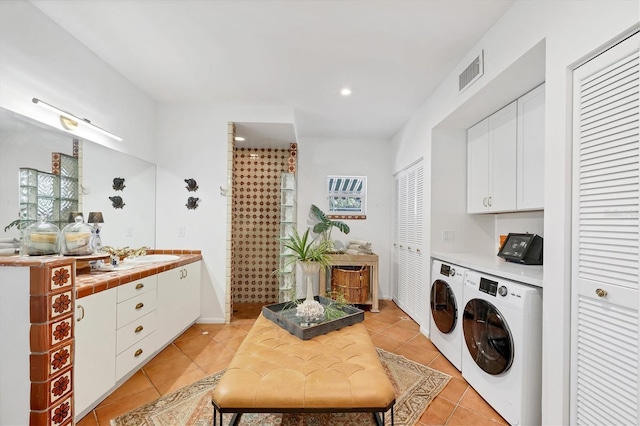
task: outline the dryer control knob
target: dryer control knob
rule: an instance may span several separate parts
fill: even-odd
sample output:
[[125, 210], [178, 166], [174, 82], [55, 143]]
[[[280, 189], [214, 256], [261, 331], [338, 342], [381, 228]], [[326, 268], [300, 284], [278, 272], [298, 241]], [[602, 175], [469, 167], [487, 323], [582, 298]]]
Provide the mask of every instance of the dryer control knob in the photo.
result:
[[498, 289], [498, 294], [501, 296], [507, 296], [508, 292], [508, 290], [506, 286], [500, 286]]
[[450, 276], [455, 276], [455, 269], [453, 268], [451, 268], [450, 272]]

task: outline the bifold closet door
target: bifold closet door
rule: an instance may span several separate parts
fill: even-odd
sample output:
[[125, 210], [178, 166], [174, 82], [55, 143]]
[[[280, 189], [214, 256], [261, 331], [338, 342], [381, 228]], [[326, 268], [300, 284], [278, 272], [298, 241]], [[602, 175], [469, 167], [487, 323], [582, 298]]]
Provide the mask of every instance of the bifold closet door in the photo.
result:
[[424, 277], [423, 270], [423, 189], [424, 169], [422, 160], [395, 175], [394, 214], [394, 230], [392, 280], [392, 289], [393, 300], [410, 316], [420, 324], [424, 316], [425, 318], [423, 295], [423, 287], [429, 283], [422, 282]]
[[639, 367], [639, 265], [640, 261], [639, 240], [639, 157], [639, 60], [640, 34], [636, 34], [594, 58], [574, 71], [573, 199], [572, 204], [572, 287], [571, 424], [605, 424], [636, 425], [640, 423]]

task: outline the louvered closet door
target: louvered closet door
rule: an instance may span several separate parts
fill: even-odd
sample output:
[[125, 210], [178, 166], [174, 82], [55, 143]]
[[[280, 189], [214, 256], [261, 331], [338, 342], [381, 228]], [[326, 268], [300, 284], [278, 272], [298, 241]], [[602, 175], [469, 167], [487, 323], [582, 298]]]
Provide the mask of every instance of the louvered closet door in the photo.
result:
[[407, 174], [400, 174], [399, 197], [399, 217], [398, 232], [399, 236], [398, 243], [398, 279], [396, 283], [398, 296], [396, 302], [401, 308], [406, 305], [407, 297], [408, 299], [407, 278], [407, 243], [408, 235], [407, 231], [408, 213], [406, 208], [407, 202]]
[[392, 298], [397, 304], [398, 298], [398, 285], [397, 285], [399, 278], [399, 239], [400, 233], [399, 229], [400, 217], [400, 177], [395, 175], [394, 182], [394, 218], [393, 241], [393, 258], [391, 286]]
[[424, 286], [428, 284], [428, 274], [426, 274], [426, 281], [422, 282], [425, 275], [422, 257], [423, 245], [423, 182], [424, 174], [423, 161], [419, 162], [398, 173], [395, 177], [394, 216], [394, 228], [393, 267], [392, 271], [394, 282], [393, 298], [401, 309], [419, 323], [425, 318]]
[[430, 288], [430, 283], [429, 281], [430, 273], [424, 270], [424, 265], [422, 251], [423, 253], [423, 219], [424, 221], [423, 208], [424, 169], [422, 161], [416, 167], [416, 201], [415, 214], [416, 218], [415, 235], [415, 249], [413, 253], [416, 272], [415, 314], [413, 318], [420, 324], [428, 318], [426, 310], [428, 310], [427, 305], [424, 298], [428, 297], [426, 288]]
[[571, 424], [594, 424], [639, 425], [639, 316], [639, 202], [639, 57], [640, 35], [636, 34], [588, 62], [574, 71], [574, 150], [572, 270], [572, 339]]

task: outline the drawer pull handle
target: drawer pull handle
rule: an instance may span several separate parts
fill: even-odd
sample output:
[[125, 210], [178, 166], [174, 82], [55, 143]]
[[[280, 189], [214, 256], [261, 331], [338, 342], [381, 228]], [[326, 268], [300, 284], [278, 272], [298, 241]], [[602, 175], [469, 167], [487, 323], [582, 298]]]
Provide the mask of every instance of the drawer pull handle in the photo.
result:
[[596, 295], [599, 297], [605, 297], [607, 295], [607, 291], [599, 288], [595, 290]]
[[141, 303], [138, 303], [135, 307], [136, 310], [138, 310], [144, 307], [144, 304], [140, 302]]
[[143, 330], [143, 326], [141, 325], [140, 325], [136, 327], [135, 332], [136, 333], [138, 333], [142, 331]]
[[141, 349], [139, 349], [135, 352], [134, 357], [136, 357], [140, 356], [143, 352], [143, 350]]
[[135, 287], [136, 290], [142, 289], [144, 286], [144, 284], [142, 283], [138, 283]]

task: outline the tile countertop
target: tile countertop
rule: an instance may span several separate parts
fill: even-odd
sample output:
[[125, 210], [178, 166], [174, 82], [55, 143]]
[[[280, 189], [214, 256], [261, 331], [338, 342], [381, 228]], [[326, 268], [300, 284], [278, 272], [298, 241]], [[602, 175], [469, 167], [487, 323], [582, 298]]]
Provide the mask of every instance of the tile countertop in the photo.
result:
[[432, 258], [448, 262], [480, 272], [515, 281], [543, 288], [543, 265], [524, 265], [511, 262], [507, 262], [497, 256], [485, 256], [468, 253], [451, 253], [431, 252]]
[[[76, 298], [80, 298], [156, 274], [188, 264], [202, 260], [201, 250], [149, 250], [147, 254], [173, 254], [180, 257], [176, 260], [141, 264], [135, 268], [109, 272], [95, 271], [85, 274], [80, 274], [75, 276]], [[70, 259], [62, 256], [1, 256], [0, 261], [0, 266], [42, 266], [46, 265], [55, 266], [59, 263], [66, 262]]]

